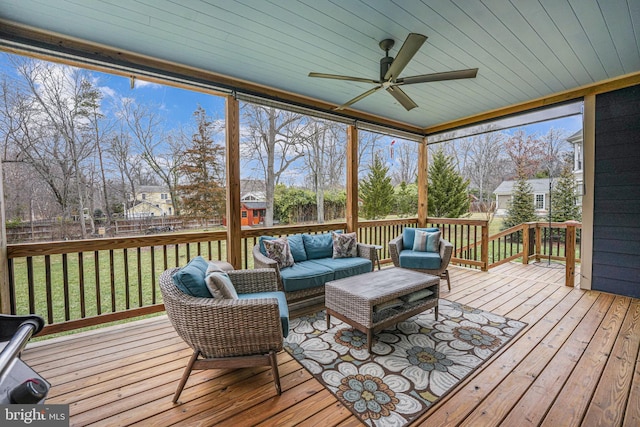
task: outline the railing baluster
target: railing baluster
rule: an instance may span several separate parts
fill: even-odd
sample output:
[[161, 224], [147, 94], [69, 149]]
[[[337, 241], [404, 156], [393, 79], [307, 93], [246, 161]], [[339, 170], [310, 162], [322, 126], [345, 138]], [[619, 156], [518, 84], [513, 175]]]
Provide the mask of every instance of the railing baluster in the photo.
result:
[[102, 313], [101, 302], [100, 274], [99, 251], [95, 250], [94, 253], [94, 260], [95, 282], [96, 306], [96, 312], [98, 316]]
[[70, 314], [69, 287], [69, 283], [68, 264], [67, 255], [65, 252], [62, 256], [63, 280], [64, 304], [65, 319], [66, 321], [70, 320]]
[[136, 252], [137, 258], [137, 279], [138, 291], [139, 307], [143, 307], [143, 302], [142, 279], [142, 270], [141, 253], [141, 249], [142, 248], [138, 247]]
[[85, 319], [86, 315], [85, 294], [84, 271], [84, 257], [83, 252], [78, 252], [78, 271], [79, 281], [80, 303], [80, 313], [81, 311], [80, 317]]
[[54, 323], [53, 302], [52, 294], [51, 265], [50, 255], [45, 255], [44, 259], [45, 269], [45, 287], [46, 291], [47, 311], [47, 315], [48, 323], [50, 324]]
[[123, 251], [124, 274], [125, 292], [125, 305], [126, 309], [130, 309], [130, 290], [129, 273], [128, 252], [127, 248], [124, 248]]
[[116, 300], [115, 277], [115, 267], [114, 254], [114, 250], [109, 250], [110, 272], [110, 280], [111, 302], [111, 308], [113, 313], [117, 312], [116, 307]]
[[156, 295], [157, 287], [156, 280], [155, 257], [155, 246], [150, 246], [151, 266], [151, 302], [152, 304], [156, 304]]
[[27, 257], [27, 273], [28, 293], [28, 297], [29, 313], [36, 313], [35, 306], [35, 291], [34, 287], [33, 266], [33, 257]]

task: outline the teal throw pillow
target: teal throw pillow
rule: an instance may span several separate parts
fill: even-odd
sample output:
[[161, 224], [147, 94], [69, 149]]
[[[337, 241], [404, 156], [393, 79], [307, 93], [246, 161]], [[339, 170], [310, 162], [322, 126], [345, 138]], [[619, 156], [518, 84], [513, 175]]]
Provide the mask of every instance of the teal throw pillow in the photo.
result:
[[175, 285], [183, 292], [188, 295], [196, 297], [211, 298], [212, 296], [205, 283], [205, 277], [209, 264], [203, 257], [197, 256], [191, 260], [188, 264], [173, 274], [172, 278]]
[[419, 230], [415, 231], [413, 250], [421, 252], [438, 252], [439, 248], [440, 235], [440, 231], [430, 233], [425, 231]]

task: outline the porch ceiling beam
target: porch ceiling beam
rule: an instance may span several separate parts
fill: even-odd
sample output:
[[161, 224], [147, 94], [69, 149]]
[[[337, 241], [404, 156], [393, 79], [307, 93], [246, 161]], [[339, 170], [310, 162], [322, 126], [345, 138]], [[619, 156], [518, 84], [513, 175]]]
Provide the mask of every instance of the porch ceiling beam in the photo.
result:
[[[218, 87], [221, 91], [199, 89], [223, 97], [228, 92], [241, 92], [312, 109], [331, 114], [403, 131], [423, 136], [424, 132], [422, 128], [387, 118], [351, 109], [346, 109], [339, 112], [333, 111], [338, 105], [275, 88], [193, 67], [116, 48], [16, 23], [11, 21], [0, 19], [0, 39], [9, 40], [21, 43], [26, 47], [2, 45], [0, 49], [8, 52], [108, 73], [131, 77], [131, 71], [123, 71], [124, 67], [153, 73], [180, 76], [187, 80], [192, 79]], [[182, 84], [145, 75], [145, 80], [191, 89], [195, 88], [186, 83]]]
[[535, 109], [573, 100], [611, 91], [640, 84], [640, 72], [634, 72], [618, 77], [605, 80], [595, 83], [556, 93], [551, 95], [485, 112], [448, 122], [425, 128], [424, 130], [427, 135], [446, 131], [461, 127], [468, 126]]

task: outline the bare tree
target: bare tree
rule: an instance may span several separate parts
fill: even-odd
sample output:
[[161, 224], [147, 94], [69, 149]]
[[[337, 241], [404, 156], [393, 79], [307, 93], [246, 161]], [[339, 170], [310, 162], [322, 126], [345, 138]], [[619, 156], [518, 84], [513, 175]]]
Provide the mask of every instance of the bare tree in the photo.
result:
[[506, 152], [515, 167], [515, 173], [513, 177], [528, 179], [534, 176], [539, 170], [545, 156], [544, 149], [542, 144], [535, 134], [527, 134], [523, 129], [519, 129], [507, 138], [505, 145]]
[[365, 131], [361, 131], [357, 133], [359, 138], [358, 145], [358, 176], [364, 176], [369, 170], [375, 161], [376, 156], [387, 157], [382, 155], [383, 145], [385, 135], [373, 132]]
[[246, 103], [242, 107], [243, 115], [247, 128], [247, 134], [242, 149], [243, 157], [246, 162], [257, 164], [265, 179], [266, 207], [265, 226], [273, 226], [274, 198], [275, 186], [279, 183], [283, 174], [293, 163], [304, 155], [304, 142], [309, 124], [309, 120], [305, 120], [305, 116], [295, 113], [270, 107]]
[[324, 192], [326, 188], [330, 186], [330, 182], [335, 180], [335, 176], [342, 176], [343, 174], [339, 172], [339, 165], [344, 166], [345, 157], [344, 152], [345, 144], [336, 137], [340, 134], [346, 135], [346, 131], [343, 126], [334, 123], [313, 119], [311, 119], [306, 141], [307, 153], [304, 158], [306, 169], [308, 173], [307, 177], [311, 183], [311, 187], [316, 195], [317, 217], [317, 223], [324, 223]]
[[551, 127], [546, 134], [541, 136], [540, 140], [543, 147], [544, 155], [544, 162], [550, 178], [560, 176], [561, 173], [565, 164], [564, 154], [568, 151], [569, 145], [567, 141], [567, 135], [565, 131], [561, 129], [558, 129]]
[[500, 132], [489, 132], [467, 138], [468, 155], [463, 168], [463, 175], [470, 180], [471, 187], [478, 190], [478, 200], [481, 205], [486, 205], [495, 189], [503, 180], [506, 159], [504, 153], [504, 135]]
[[13, 116], [12, 125], [8, 131], [17, 161], [28, 163], [48, 185], [60, 206], [64, 217], [71, 217], [71, 206], [76, 206], [80, 221], [82, 237], [87, 235], [84, 220], [86, 189], [83, 173], [87, 160], [91, 157], [94, 146], [86, 136], [87, 115], [81, 106], [85, 100], [87, 76], [86, 72], [72, 67], [56, 65], [36, 60], [12, 56], [8, 58], [14, 66], [19, 77], [12, 82], [15, 96], [3, 99], [13, 101], [10, 106], [6, 103], [4, 111]]
[[402, 140], [397, 141], [395, 139], [391, 148], [393, 154], [394, 168], [392, 174], [392, 181], [394, 186], [400, 185], [403, 182], [410, 184], [416, 182], [417, 177], [418, 159], [418, 143], [410, 141]]
[[123, 99], [121, 114], [131, 133], [138, 153], [147, 165], [157, 176], [164, 185], [168, 187], [173, 208], [176, 215], [180, 215], [180, 206], [176, 188], [179, 180], [179, 169], [183, 161], [184, 151], [190, 138], [180, 129], [174, 130], [166, 135], [162, 128], [162, 119], [156, 112], [157, 108], [152, 106], [139, 104], [130, 99]]

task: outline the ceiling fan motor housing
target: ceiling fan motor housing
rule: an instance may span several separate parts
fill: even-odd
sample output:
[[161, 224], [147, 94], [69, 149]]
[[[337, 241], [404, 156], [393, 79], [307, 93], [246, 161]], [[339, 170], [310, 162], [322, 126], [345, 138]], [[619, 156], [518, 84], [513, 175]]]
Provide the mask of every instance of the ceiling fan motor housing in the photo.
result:
[[380, 59], [380, 80], [381, 82], [385, 81], [385, 78], [384, 78], [394, 59], [393, 57], [386, 56]]

